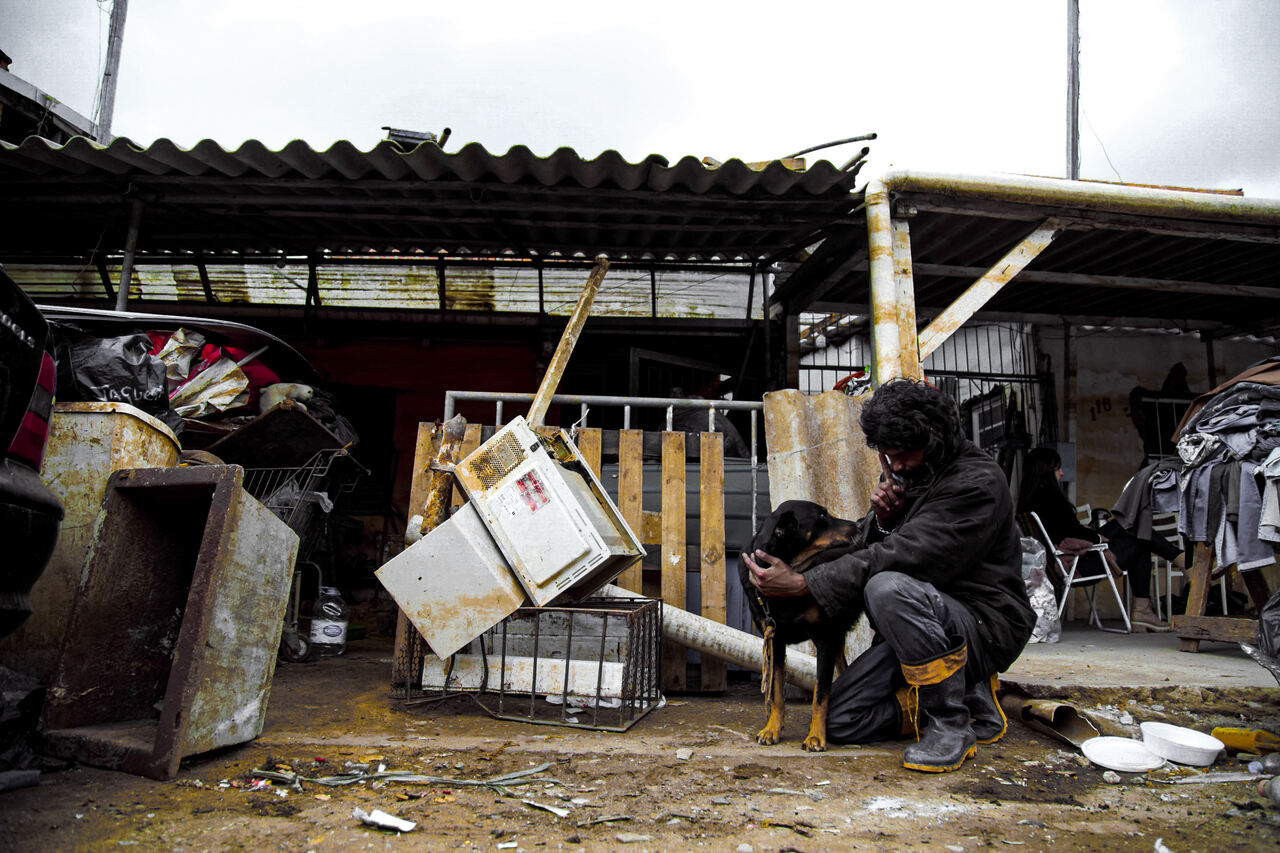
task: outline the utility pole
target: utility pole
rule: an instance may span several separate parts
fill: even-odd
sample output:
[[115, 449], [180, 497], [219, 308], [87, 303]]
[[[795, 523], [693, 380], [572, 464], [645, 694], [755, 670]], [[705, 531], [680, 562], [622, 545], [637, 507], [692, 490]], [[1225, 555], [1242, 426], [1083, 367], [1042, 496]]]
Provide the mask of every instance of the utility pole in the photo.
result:
[[1079, 130], [1079, 0], [1067, 0], [1067, 34], [1068, 38], [1067, 55], [1068, 88], [1066, 126], [1067, 137], [1066, 154], [1066, 177], [1071, 180], [1078, 180], [1080, 176]]
[[113, 0], [109, 29], [107, 54], [103, 74], [97, 136], [100, 143], [108, 145], [113, 137], [111, 131], [119, 63], [128, 4], [128, 0]]

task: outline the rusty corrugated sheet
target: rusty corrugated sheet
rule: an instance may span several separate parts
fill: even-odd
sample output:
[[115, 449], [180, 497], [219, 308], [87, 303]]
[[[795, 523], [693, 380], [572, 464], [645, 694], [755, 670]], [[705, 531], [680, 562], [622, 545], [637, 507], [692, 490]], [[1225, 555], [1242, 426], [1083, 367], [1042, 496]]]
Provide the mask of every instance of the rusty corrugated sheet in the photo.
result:
[[[832, 391], [808, 397], [794, 388], [765, 394], [763, 401], [771, 502], [775, 508], [785, 500], [808, 500], [821, 504], [836, 516], [848, 519], [860, 518], [867, 512], [871, 493], [880, 471], [876, 453], [867, 447], [858, 421], [863, 399]], [[871, 646], [871, 629], [864, 617], [850, 634], [845, 646], [846, 658], [851, 659]]]
[[626, 190], [679, 191], [704, 194], [720, 190], [737, 196], [761, 190], [777, 196], [797, 189], [810, 194], [824, 194], [834, 188], [850, 191], [854, 183], [854, 170], [842, 171], [827, 161], [817, 161], [801, 170], [778, 161], [749, 165], [736, 157], [714, 167], [688, 155], [672, 166], [664, 156], [653, 154], [635, 164], [611, 149], [589, 160], [568, 147], [541, 158], [524, 145], [513, 146], [504, 154], [492, 154], [479, 143], [470, 143], [452, 154], [427, 142], [407, 151], [399, 144], [384, 140], [365, 153], [343, 140], [322, 152], [315, 150], [299, 139], [274, 152], [258, 140], [249, 140], [232, 152], [207, 139], [187, 150], [163, 138], [144, 148], [121, 136], [105, 147], [80, 136], [61, 146], [33, 136], [16, 145], [0, 141], [0, 175], [69, 176], [95, 171], [155, 176], [343, 179], [495, 181], [510, 184], [532, 182], [545, 186], [609, 187]]

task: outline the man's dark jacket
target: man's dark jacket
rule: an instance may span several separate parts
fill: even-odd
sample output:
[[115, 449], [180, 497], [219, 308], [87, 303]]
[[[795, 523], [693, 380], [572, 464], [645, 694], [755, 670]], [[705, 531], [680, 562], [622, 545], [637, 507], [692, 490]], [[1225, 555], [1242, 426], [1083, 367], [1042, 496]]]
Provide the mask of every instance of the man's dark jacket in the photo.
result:
[[[894, 570], [930, 584], [965, 605], [976, 618], [987, 656], [1001, 673], [1017, 659], [1030, 636], [1036, 618], [1028, 600], [1021, 574], [1020, 532], [1015, 522], [1011, 494], [1001, 470], [989, 456], [965, 439], [955, 456], [931, 479], [907, 491], [907, 508], [891, 535], [860, 550], [808, 570], [804, 575], [810, 590], [827, 615], [835, 619], [848, 618], [849, 602], [861, 600], [860, 587], [875, 573]], [[870, 527], [871, 514], [867, 515], [863, 529]]]

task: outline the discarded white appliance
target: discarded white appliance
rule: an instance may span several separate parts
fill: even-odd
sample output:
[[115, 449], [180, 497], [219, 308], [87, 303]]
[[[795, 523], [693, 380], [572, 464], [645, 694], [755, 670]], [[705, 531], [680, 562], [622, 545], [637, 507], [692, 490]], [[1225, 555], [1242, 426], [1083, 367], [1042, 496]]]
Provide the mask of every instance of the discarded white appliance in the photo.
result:
[[375, 574], [438, 657], [445, 659], [529, 601], [536, 606], [577, 602], [593, 594], [644, 555], [644, 549], [567, 434], [562, 430], [540, 436], [518, 416], [455, 466], [456, 479], [470, 501], [457, 513], [380, 568]]

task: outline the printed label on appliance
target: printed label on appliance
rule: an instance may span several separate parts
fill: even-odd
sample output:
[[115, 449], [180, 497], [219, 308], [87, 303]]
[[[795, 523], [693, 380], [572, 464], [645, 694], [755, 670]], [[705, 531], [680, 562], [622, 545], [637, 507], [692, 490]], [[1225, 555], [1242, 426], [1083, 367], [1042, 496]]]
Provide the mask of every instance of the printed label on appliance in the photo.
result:
[[548, 503], [550, 498], [542, 481], [535, 472], [530, 471], [518, 479], [515, 483], [516, 488], [531, 512], [535, 512]]

